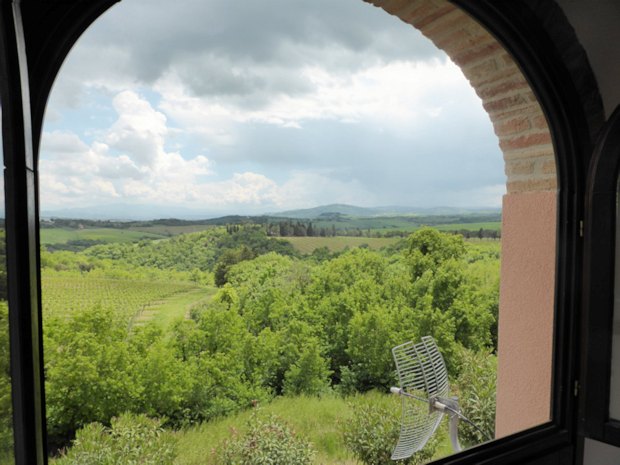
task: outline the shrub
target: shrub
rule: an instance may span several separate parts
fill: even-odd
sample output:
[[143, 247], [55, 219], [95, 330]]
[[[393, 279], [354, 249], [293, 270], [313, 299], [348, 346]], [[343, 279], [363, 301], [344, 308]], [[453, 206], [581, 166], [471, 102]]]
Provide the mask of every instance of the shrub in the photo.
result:
[[459, 402], [463, 414], [473, 422], [480, 430], [462, 421], [459, 425], [459, 436], [464, 445], [472, 446], [488, 440], [494, 437], [495, 427], [496, 397], [496, 381], [497, 359], [495, 355], [484, 352], [474, 352], [464, 348], [459, 355], [459, 369], [460, 373], [457, 382], [459, 393]]
[[352, 418], [345, 422], [343, 430], [344, 441], [346, 446], [358, 460], [367, 465], [391, 465], [395, 464], [412, 465], [421, 465], [431, 460], [437, 447], [437, 440], [431, 439], [424, 448], [408, 459], [400, 461], [394, 461], [390, 458], [393, 450], [398, 440], [400, 429], [400, 409], [393, 403], [391, 408], [376, 402], [353, 406], [355, 412]]
[[224, 442], [218, 450], [213, 453], [217, 455], [215, 462], [222, 465], [264, 465], [268, 464], [279, 465], [311, 465], [315, 453], [311, 444], [302, 438], [297, 436], [291, 428], [274, 415], [264, 418], [260, 417], [258, 411], [254, 411], [248, 423], [246, 433], [242, 435], [233, 430], [232, 437]]
[[[13, 439], [12, 416], [12, 408], [9, 345], [8, 322], [8, 304], [4, 301], [0, 301], [0, 464], [5, 463], [13, 463]], [[2, 284], [0, 284], [0, 298], [2, 293]], [[2, 278], [2, 271], [0, 267], [0, 281]], [[0, 235], [0, 241], [4, 237]]]
[[71, 448], [60, 459], [56, 461], [54, 465], [172, 465], [176, 457], [176, 440], [162, 429], [160, 421], [149, 418], [143, 415], [124, 414], [112, 420], [111, 428], [106, 427], [99, 423], [92, 423], [79, 430]]

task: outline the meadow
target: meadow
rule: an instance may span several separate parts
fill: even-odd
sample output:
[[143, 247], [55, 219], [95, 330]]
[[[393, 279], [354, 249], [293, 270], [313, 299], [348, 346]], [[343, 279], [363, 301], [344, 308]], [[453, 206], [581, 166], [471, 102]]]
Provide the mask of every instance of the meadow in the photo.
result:
[[40, 230], [41, 242], [42, 245], [65, 244], [74, 241], [91, 241], [104, 243], [135, 242], [144, 239], [159, 239], [165, 237], [163, 234], [159, 234], [154, 232], [113, 228], [85, 228], [81, 229], [57, 228], [44, 228]]

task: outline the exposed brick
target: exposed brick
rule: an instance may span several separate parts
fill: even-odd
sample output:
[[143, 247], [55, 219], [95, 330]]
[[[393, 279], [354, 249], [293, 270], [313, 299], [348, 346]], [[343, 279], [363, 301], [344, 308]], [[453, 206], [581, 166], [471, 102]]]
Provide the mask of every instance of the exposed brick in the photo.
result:
[[461, 29], [453, 29], [450, 33], [435, 39], [433, 38], [435, 45], [450, 54], [457, 53], [469, 48], [478, 47], [488, 44], [492, 44], [494, 40], [491, 36], [484, 34], [480, 34], [476, 35]]
[[455, 63], [460, 66], [465, 66], [470, 63], [478, 62], [487, 57], [495, 52], [501, 48], [500, 44], [496, 42], [492, 42], [479, 48], [469, 49], [457, 54], [452, 58]]
[[535, 172], [536, 160], [519, 160], [517, 161], [513, 161], [506, 164], [505, 172], [507, 176], [518, 175], [529, 175]]
[[556, 174], [557, 172], [556, 162], [555, 159], [549, 159], [551, 160], [546, 160], [541, 163], [540, 164], [540, 172], [544, 174]]
[[[524, 80], [520, 71], [515, 65], [507, 65], [499, 58], [498, 54], [493, 54], [486, 59], [495, 61], [497, 71], [486, 75], [480, 76], [477, 79], [477, 84], [480, 86], [490, 85], [499, 81], [510, 79], [516, 79], [518, 78]], [[474, 68], [477, 64], [477, 62], [469, 66], [463, 66], [462, 69], [466, 75], [470, 72], [470, 68]]]
[[501, 81], [493, 85], [483, 87], [478, 90], [478, 95], [483, 99], [491, 99], [499, 97], [503, 95], [510, 94], [528, 87], [527, 82], [522, 79], [515, 79], [513, 80], [509, 80]]
[[434, 11], [427, 10], [427, 14], [421, 15], [417, 12], [422, 9], [413, 12], [412, 16], [407, 20], [413, 25], [424, 33], [425, 33], [424, 29], [430, 25], [437, 22], [441, 19], [447, 17], [452, 17], [456, 16], [458, 18], [462, 17], [463, 13], [451, 4], [447, 3], [443, 6], [439, 7], [435, 7]]
[[414, 23], [423, 34], [435, 40], [442, 38], [457, 30], [465, 32], [463, 26], [465, 22], [463, 13], [459, 10], [454, 10], [446, 13], [441, 16], [439, 16], [432, 21], [425, 21], [424, 26], [419, 22]]
[[518, 94], [512, 96], [493, 101], [483, 101], [483, 106], [487, 112], [491, 114], [493, 120], [493, 113], [500, 112], [513, 109], [517, 106], [522, 106], [528, 104], [527, 100], [522, 94]]
[[413, 25], [412, 21], [423, 19], [436, 12], [439, 7], [428, 0], [406, 0], [401, 2], [399, 6], [388, 12], [397, 16], [403, 21]]
[[548, 131], [548, 126], [547, 121], [543, 113], [531, 117], [531, 121], [532, 127], [536, 128], [537, 129], [547, 129]]
[[503, 157], [506, 162], [513, 160], [520, 159], [548, 159], [554, 157], [554, 152], [553, 148], [551, 144], [543, 145], [542, 146], [530, 147], [526, 149], [516, 150], [503, 150]]
[[500, 148], [503, 150], [509, 150], [522, 149], [534, 146], [549, 144], [551, 140], [550, 134], [547, 132], [539, 133], [526, 135], [513, 138], [509, 139], [504, 139], [500, 141]]
[[479, 84], [482, 79], [486, 79], [490, 75], [495, 75], [498, 71], [498, 65], [495, 59], [491, 58], [486, 60], [483, 62], [472, 66], [466, 67], [461, 68], [463, 72], [472, 83]]
[[548, 177], [550, 178], [537, 179], [533, 179], [513, 181], [509, 180], [507, 183], [507, 192], [510, 193], [554, 190], [557, 189], [557, 181], [555, 177]]
[[510, 65], [515, 63], [514, 60], [511, 55], [504, 51], [504, 54], [501, 56], [502, 62], [503, 60], [506, 65]]
[[500, 136], [504, 136], [516, 134], [521, 133], [531, 128], [530, 119], [526, 116], [515, 117], [515, 118], [496, 123], [494, 127], [496, 135]]
[[397, 16], [403, 19], [403, 14], [406, 13], [405, 9], [410, 9], [412, 2], [407, 0], [380, 0], [381, 2], [380, 7], [390, 14]]
[[395, 0], [364, 0], [378, 7], [384, 8], [388, 5], [395, 2], [393, 1]]
[[[517, 106], [493, 113], [493, 121], [498, 122], [520, 116], [527, 116], [533, 118], [542, 114], [540, 107], [537, 102], [535, 103], [528, 103], [524, 105]], [[540, 129], [546, 129], [545, 127]]]

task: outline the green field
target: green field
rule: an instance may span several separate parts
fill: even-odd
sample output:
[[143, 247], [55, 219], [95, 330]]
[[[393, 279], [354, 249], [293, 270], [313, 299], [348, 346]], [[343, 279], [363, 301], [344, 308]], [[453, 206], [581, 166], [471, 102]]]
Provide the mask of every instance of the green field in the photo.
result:
[[59, 244], [66, 243], [70, 241], [97, 241], [109, 243], [118, 242], [134, 242], [143, 239], [160, 239], [165, 235], [152, 232], [110, 228], [89, 228], [79, 229], [57, 228], [43, 228], [40, 230], [41, 240], [41, 244]]
[[[337, 236], [333, 237], [288, 237], [282, 238], [292, 244], [299, 253], [306, 254], [310, 254], [315, 250], [319, 248], [326, 247], [332, 252], [338, 252], [343, 251], [346, 247], [353, 248], [368, 245], [369, 249], [377, 250], [394, 244], [401, 240], [401, 237], [383, 238], [354, 237], [346, 236]], [[476, 239], [469, 239], [468, 242], [475, 244], [489, 244], [482, 246], [493, 249], [497, 248], [499, 250], [500, 241], [487, 239], [480, 240]], [[495, 223], [487, 223], [492, 226]], [[454, 229], [465, 229], [460, 227]], [[453, 230], [450, 228], [444, 228], [448, 230]], [[489, 226], [484, 229], [491, 229]], [[453, 225], [457, 227], [462, 225]], [[479, 229], [478, 226], [475, 230]]]
[[[195, 302], [205, 297], [204, 292], [200, 295], [196, 286], [190, 283], [160, 282], [152, 281], [99, 278], [93, 278], [86, 276], [64, 276], [53, 273], [42, 273], [42, 304], [45, 315], [50, 315], [60, 316], [69, 315], [72, 311], [97, 305], [110, 306], [130, 318], [134, 318], [144, 311], [154, 309], [162, 305], [166, 300], [174, 297], [179, 298], [189, 292]], [[187, 310], [183, 307], [177, 310], [182, 315]], [[168, 319], [163, 315], [157, 317], [164, 320]], [[159, 312], [153, 311], [153, 318]], [[171, 313], [164, 309], [162, 313]]]
[[[323, 465], [355, 465], [360, 464], [345, 447], [342, 432], [342, 425], [352, 416], [357, 404], [372, 403], [387, 406], [396, 415], [400, 414], [401, 402], [396, 396], [374, 392], [345, 398], [339, 396], [278, 398], [269, 404], [259, 407], [260, 413], [266, 415], [275, 414], [293, 428], [296, 433], [310, 441], [317, 452], [313, 463]], [[253, 411], [246, 411], [223, 419], [209, 422], [177, 433], [179, 455], [175, 463], [179, 465], [216, 465], [213, 452], [220, 446], [222, 442], [230, 437], [232, 430], [243, 434], [247, 422]], [[451, 452], [446, 431], [447, 424], [442, 424], [439, 429], [440, 442], [435, 458], [447, 455]]]
[[435, 228], [442, 231], [458, 231], [462, 230], [475, 231], [482, 229], [497, 231], [501, 231], [501, 222], [482, 222], [478, 223], [462, 223], [444, 224], [432, 226]]
[[311, 254], [314, 250], [322, 247], [326, 247], [332, 252], [339, 252], [343, 250], [347, 247], [352, 248], [361, 246], [365, 244], [370, 248], [376, 250], [395, 243], [401, 238], [378, 238], [358, 237], [336, 236], [334, 237], [290, 237], [282, 238], [293, 244], [296, 250], [303, 254]]
[[128, 231], [136, 233], [152, 234], [159, 236], [175, 236], [177, 235], [198, 232], [214, 228], [214, 225], [181, 225], [177, 226], [157, 225], [151, 226], [137, 226], [128, 228]]
[[174, 321], [183, 318], [188, 318], [190, 310], [195, 306], [209, 300], [215, 294], [215, 288], [196, 288], [179, 292], [156, 302], [152, 302], [148, 305], [143, 307], [135, 319], [135, 324], [140, 324], [151, 321], [157, 324], [165, 330], [170, 327]]
[[428, 226], [443, 230], [477, 230], [481, 228], [495, 230], [499, 230], [501, 226], [501, 221], [488, 221], [462, 222], [463, 218], [443, 217], [398, 216], [396, 217], [372, 217], [368, 218], [356, 217], [343, 217], [340, 221], [336, 220], [314, 220], [312, 223], [315, 228], [323, 228], [330, 230], [333, 228], [340, 231], [354, 231], [358, 230], [365, 232], [369, 230], [372, 232], [384, 232], [392, 230], [408, 231], [412, 232], [424, 226]]

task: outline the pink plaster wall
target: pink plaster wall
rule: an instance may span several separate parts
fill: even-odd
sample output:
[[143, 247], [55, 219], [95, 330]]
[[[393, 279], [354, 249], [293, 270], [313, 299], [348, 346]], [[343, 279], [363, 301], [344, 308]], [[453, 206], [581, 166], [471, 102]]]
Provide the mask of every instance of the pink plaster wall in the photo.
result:
[[502, 437], [548, 421], [550, 417], [555, 272], [556, 220], [556, 209], [557, 195], [555, 191], [516, 193], [506, 195], [503, 200], [502, 251], [498, 345], [498, 363], [496, 437]]

